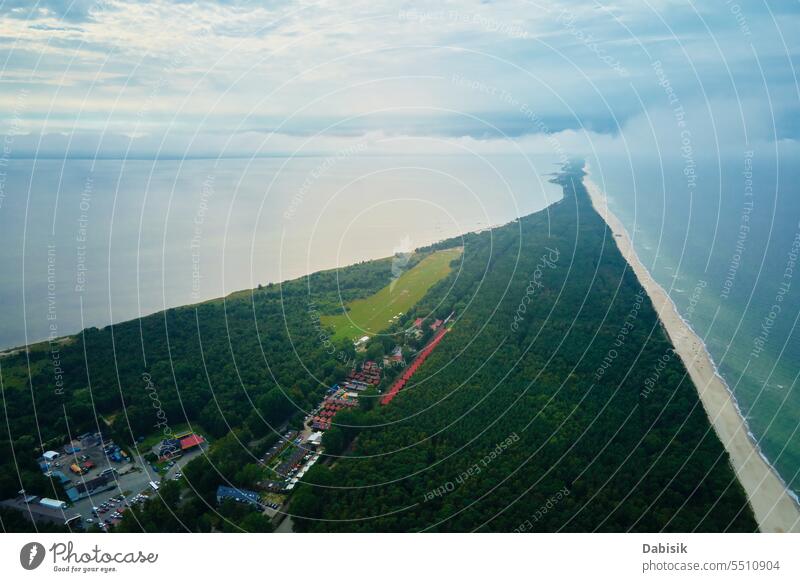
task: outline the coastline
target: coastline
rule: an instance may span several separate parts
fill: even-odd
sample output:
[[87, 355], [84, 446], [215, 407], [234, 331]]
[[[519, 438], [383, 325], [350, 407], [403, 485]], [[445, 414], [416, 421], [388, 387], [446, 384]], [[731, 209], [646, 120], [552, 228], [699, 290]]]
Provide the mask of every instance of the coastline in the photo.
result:
[[621, 253], [632, 269], [647, 293], [660, 319], [697, 390], [710, 422], [728, 454], [735, 473], [744, 489], [761, 532], [800, 532], [800, 508], [783, 481], [761, 453], [741, 413], [734, 397], [724, 380], [719, 376], [717, 369], [704, 343], [680, 315], [675, 305], [661, 286], [654, 280], [637, 255], [627, 231], [624, 226], [608, 207], [605, 194], [591, 180], [587, 169], [583, 181], [595, 209], [606, 222]]

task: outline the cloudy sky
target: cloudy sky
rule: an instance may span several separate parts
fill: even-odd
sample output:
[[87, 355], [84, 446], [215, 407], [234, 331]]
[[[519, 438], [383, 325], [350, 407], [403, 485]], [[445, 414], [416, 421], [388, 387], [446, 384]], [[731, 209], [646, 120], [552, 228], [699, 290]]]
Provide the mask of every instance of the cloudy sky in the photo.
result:
[[418, 2], [315, 2], [52, 0], [0, 0], [2, 133], [13, 136], [12, 156], [198, 156], [275, 155], [336, 150], [355, 140], [372, 140], [388, 151], [450, 151], [454, 143], [490, 151], [571, 152], [588, 148], [636, 148], [658, 143], [678, 144], [682, 130], [691, 131], [694, 147], [715, 151], [756, 145], [795, 151], [800, 134], [800, 88], [795, 67], [800, 46], [800, 6], [797, 2], [649, 0], [446, 2], [433, 10]]

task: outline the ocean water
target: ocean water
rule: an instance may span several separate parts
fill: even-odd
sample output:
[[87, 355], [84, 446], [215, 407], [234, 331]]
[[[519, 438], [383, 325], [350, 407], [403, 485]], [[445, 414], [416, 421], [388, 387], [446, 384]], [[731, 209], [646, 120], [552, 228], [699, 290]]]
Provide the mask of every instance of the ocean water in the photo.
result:
[[592, 167], [592, 178], [608, 196], [610, 206], [631, 234], [637, 253], [657, 281], [666, 289], [683, 316], [705, 342], [720, 374], [730, 387], [760, 449], [795, 494], [800, 493], [800, 391], [798, 387], [800, 352], [800, 261], [800, 169], [795, 161], [777, 158], [773, 152], [743, 151], [741, 155], [721, 159], [698, 160], [695, 178], [687, 177], [685, 161], [666, 161], [662, 164], [641, 160], [606, 159]]
[[366, 156], [357, 148], [328, 157], [311, 157], [207, 160], [10, 160], [5, 169], [0, 211], [0, 348], [7, 348], [142, 316], [167, 308], [219, 297], [234, 291], [409, 250], [449, 237], [503, 223], [545, 207], [562, 196], [560, 188], [548, 182], [548, 174], [559, 170], [554, 158], [507, 156], [468, 159], [456, 156], [392, 157]]

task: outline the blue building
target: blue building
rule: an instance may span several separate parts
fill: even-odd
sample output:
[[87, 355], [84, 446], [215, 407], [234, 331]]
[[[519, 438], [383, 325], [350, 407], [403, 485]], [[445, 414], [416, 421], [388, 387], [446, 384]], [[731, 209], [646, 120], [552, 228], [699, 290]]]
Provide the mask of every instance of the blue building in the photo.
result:
[[260, 506], [261, 504], [259, 495], [255, 492], [243, 489], [224, 486], [218, 486], [216, 496], [218, 504], [220, 504], [227, 500], [233, 500], [237, 502]]

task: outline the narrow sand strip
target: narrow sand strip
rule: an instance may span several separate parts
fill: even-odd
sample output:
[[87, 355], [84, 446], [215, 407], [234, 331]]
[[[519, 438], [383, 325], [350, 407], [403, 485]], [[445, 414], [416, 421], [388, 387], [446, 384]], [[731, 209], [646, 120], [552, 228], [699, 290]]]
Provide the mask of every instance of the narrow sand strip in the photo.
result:
[[770, 465], [763, 459], [751, 437], [726, 384], [716, 372], [710, 356], [703, 342], [680, 316], [675, 306], [664, 290], [650, 275], [637, 256], [626, 229], [608, 207], [605, 195], [586, 175], [584, 183], [590, 195], [593, 205], [608, 225], [619, 249], [649, 296], [674, 346], [697, 389], [711, 423], [729, 455], [731, 463], [738, 478], [744, 488], [760, 528], [761, 532], [800, 532], [800, 509]]

